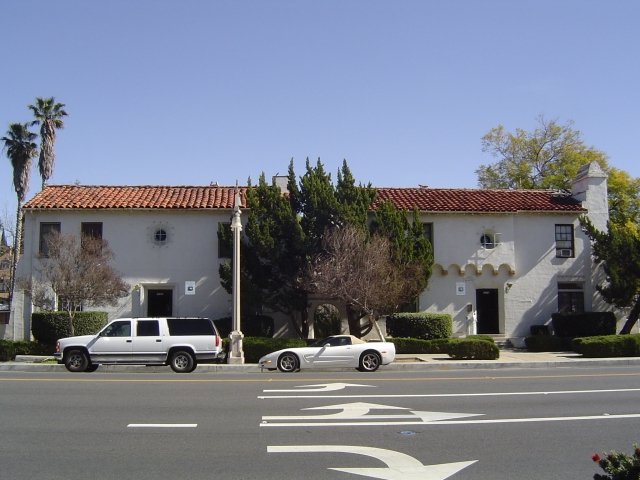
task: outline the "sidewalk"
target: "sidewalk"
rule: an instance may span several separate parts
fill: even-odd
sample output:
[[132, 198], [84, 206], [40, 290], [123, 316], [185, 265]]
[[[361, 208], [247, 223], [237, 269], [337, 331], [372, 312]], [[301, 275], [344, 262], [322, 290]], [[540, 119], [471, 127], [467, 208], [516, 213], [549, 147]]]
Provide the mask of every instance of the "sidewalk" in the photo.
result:
[[[500, 358], [496, 360], [453, 360], [445, 354], [431, 354], [427, 355], [399, 354], [391, 365], [380, 366], [379, 372], [392, 371], [417, 372], [433, 370], [448, 371], [474, 369], [549, 369], [567, 367], [599, 367], [640, 366], [640, 357], [607, 358], [603, 359], [584, 358], [573, 352], [546, 352], [538, 353], [515, 349], [500, 350]], [[43, 372], [66, 372], [64, 365], [35, 363], [48, 357], [17, 356], [15, 361], [0, 363], [0, 371]], [[224, 364], [199, 364], [195, 373], [261, 373], [261, 368], [256, 364], [232, 365]], [[172, 371], [168, 366], [118, 365], [101, 365], [95, 373], [159, 373]], [[327, 371], [354, 371], [352, 368], [334, 368]]]

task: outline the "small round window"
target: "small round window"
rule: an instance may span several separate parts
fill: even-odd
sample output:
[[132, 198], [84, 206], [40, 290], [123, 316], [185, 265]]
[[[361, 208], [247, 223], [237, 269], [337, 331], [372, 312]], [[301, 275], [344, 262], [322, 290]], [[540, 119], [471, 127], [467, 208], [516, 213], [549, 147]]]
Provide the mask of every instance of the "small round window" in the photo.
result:
[[488, 249], [493, 249], [495, 246], [494, 239], [493, 235], [486, 233], [481, 236], [480, 242], [483, 248]]
[[167, 243], [168, 237], [167, 230], [163, 228], [156, 228], [154, 232], [154, 242], [159, 245], [163, 245]]

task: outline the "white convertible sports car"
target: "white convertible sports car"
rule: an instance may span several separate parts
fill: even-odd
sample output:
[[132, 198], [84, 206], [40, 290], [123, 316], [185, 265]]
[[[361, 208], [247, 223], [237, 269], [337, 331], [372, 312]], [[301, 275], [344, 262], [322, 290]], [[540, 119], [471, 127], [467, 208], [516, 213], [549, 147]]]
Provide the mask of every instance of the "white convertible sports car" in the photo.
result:
[[395, 359], [395, 345], [390, 342], [373, 341], [366, 342], [354, 336], [348, 335], [338, 335], [325, 338], [308, 347], [289, 348], [270, 353], [259, 360], [260, 366], [269, 370], [278, 369], [283, 372], [293, 372], [305, 368], [352, 367], [365, 372], [372, 372], [377, 370], [380, 365], [387, 365]]

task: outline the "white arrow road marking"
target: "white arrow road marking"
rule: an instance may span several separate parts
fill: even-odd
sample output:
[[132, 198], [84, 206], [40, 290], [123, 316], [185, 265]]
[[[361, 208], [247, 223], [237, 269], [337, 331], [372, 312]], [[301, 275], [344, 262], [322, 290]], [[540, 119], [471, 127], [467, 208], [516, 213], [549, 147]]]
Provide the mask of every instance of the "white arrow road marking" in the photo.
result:
[[324, 415], [281, 416], [263, 416], [262, 421], [285, 420], [293, 421], [306, 420], [363, 419], [363, 420], [384, 419], [396, 419], [420, 417], [424, 423], [425, 422], [447, 419], [461, 418], [465, 417], [483, 415], [483, 414], [452, 413], [442, 412], [431, 412], [411, 411], [412, 415], [367, 415], [372, 409], [385, 410], [408, 410], [408, 408], [357, 402], [356, 403], [306, 408], [302, 410], [327, 410], [342, 409], [342, 411], [337, 413]]
[[376, 458], [386, 464], [388, 468], [336, 468], [330, 467], [328, 469], [386, 480], [444, 480], [477, 461], [460, 462], [434, 465], [424, 465], [414, 457], [398, 452], [384, 449], [369, 447], [337, 445], [317, 445], [315, 446], [268, 446], [266, 450], [270, 453], [352, 453]]
[[632, 389], [618, 389], [596, 390], [557, 391], [513, 392], [466, 393], [458, 394], [379, 394], [345, 395], [310, 395], [306, 396], [300, 395], [296, 396], [284, 395], [257, 396], [258, 399], [272, 399], [295, 398], [396, 398], [416, 398], [471, 397], [500, 396], [546, 395], [567, 394], [616, 393], [620, 393], [639, 392], [640, 388], [634, 388]]
[[[390, 421], [386, 422], [333, 422], [323, 423], [319, 422], [311, 423], [262, 423], [260, 427], [300, 427], [323, 426], [386, 426], [409, 425], [460, 425], [483, 424], [516, 423], [546, 422], [557, 421], [580, 421], [603, 420], [613, 420], [635, 418], [640, 418], [640, 414], [629, 414], [611, 415], [584, 416], [562, 417], [521, 418], [503, 419], [463, 420], [447, 420], [408, 422], [394, 422]], [[400, 416], [398, 418], [405, 418]]]
[[197, 427], [197, 424], [128, 424], [127, 427], [130, 428], [193, 428]]
[[324, 415], [298, 416], [263, 416], [262, 420], [300, 420], [317, 419], [321, 420], [328, 419], [352, 419], [359, 418], [367, 414], [372, 409], [395, 409], [408, 410], [408, 408], [381, 405], [356, 402], [356, 403], [337, 405], [318, 407], [313, 407], [302, 409], [305, 410], [330, 410], [341, 409], [342, 411], [337, 413]]
[[264, 393], [271, 392], [298, 392], [302, 393], [311, 392], [319, 392], [334, 391], [343, 389], [347, 387], [366, 387], [373, 388], [374, 386], [369, 385], [365, 385], [342, 383], [333, 383], [329, 384], [308, 385], [300, 386], [296, 386], [297, 389], [305, 389], [303, 390], [298, 390], [294, 389], [292, 390], [263, 390]]
[[449, 420], [458, 418], [462, 418], [476, 416], [481, 416], [485, 414], [456, 413], [442, 412], [417, 411], [411, 411], [411, 413], [421, 418], [423, 422], [427, 423], [432, 422], [439, 422], [443, 420]]

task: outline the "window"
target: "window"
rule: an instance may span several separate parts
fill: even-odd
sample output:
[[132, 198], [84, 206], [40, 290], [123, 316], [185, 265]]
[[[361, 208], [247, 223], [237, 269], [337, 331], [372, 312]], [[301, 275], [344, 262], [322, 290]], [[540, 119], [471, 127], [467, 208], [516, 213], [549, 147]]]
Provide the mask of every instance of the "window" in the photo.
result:
[[168, 318], [167, 323], [170, 336], [195, 335], [199, 336], [206, 335], [216, 335], [216, 331], [211, 320], [204, 318]]
[[82, 303], [75, 305], [75, 308], [70, 302], [74, 300], [68, 301], [67, 297], [63, 296], [57, 296], [57, 311], [67, 311], [67, 309], [74, 311], [83, 311], [83, 307]]
[[5, 260], [0, 261], [0, 270], [9, 270], [11, 265], [11, 263], [9, 260], [5, 259]]
[[160, 336], [159, 325], [158, 320], [137, 320], [137, 336]]
[[218, 222], [218, 258], [231, 258], [233, 253], [233, 237], [230, 222]]
[[4, 293], [8, 292], [9, 288], [4, 276], [3, 276], [1, 277], [0, 278], [0, 293]]
[[556, 253], [556, 258], [574, 258], [573, 224], [565, 225], [557, 224], [555, 227]]
[[60, 223], [44, 223], [40, 223], [39, 249], [40, 255], [47, 257], [49, 253], [49, 248], [47, 242], [48, 236], [55, 233], [60, 233]]
[[480, 239], [480, 243], [484, 249], [493, 249], [495, 246], [494, 238], [493, 234], [489, 233], [483, 233]]
[[433, 248], [433, 223], [424, 223], [422, 224], [423, 228], [424, 238], [426, 238], [431, 244]]
[[131, 337], [131, 321], [116, 321], [107, 327], [102, 331], [101, 336], [110, 337]]
[[557, 284], [558, 292], [558, 312], [564, 312], [577, 313], [584, 312], [584, 296], [583, 285], [580, 283], [559, 283]]
[[102, 226], [103, 226], [102, 222], [82, 222], [81, 225], [81, 232], [83, 235], [98, 239], [102, 239]]
[[153, 240], [156, 245], [165, 245], [168, 241], [168, 234], [166, 229], [161, 227], [155, 229], [153, 237]]

